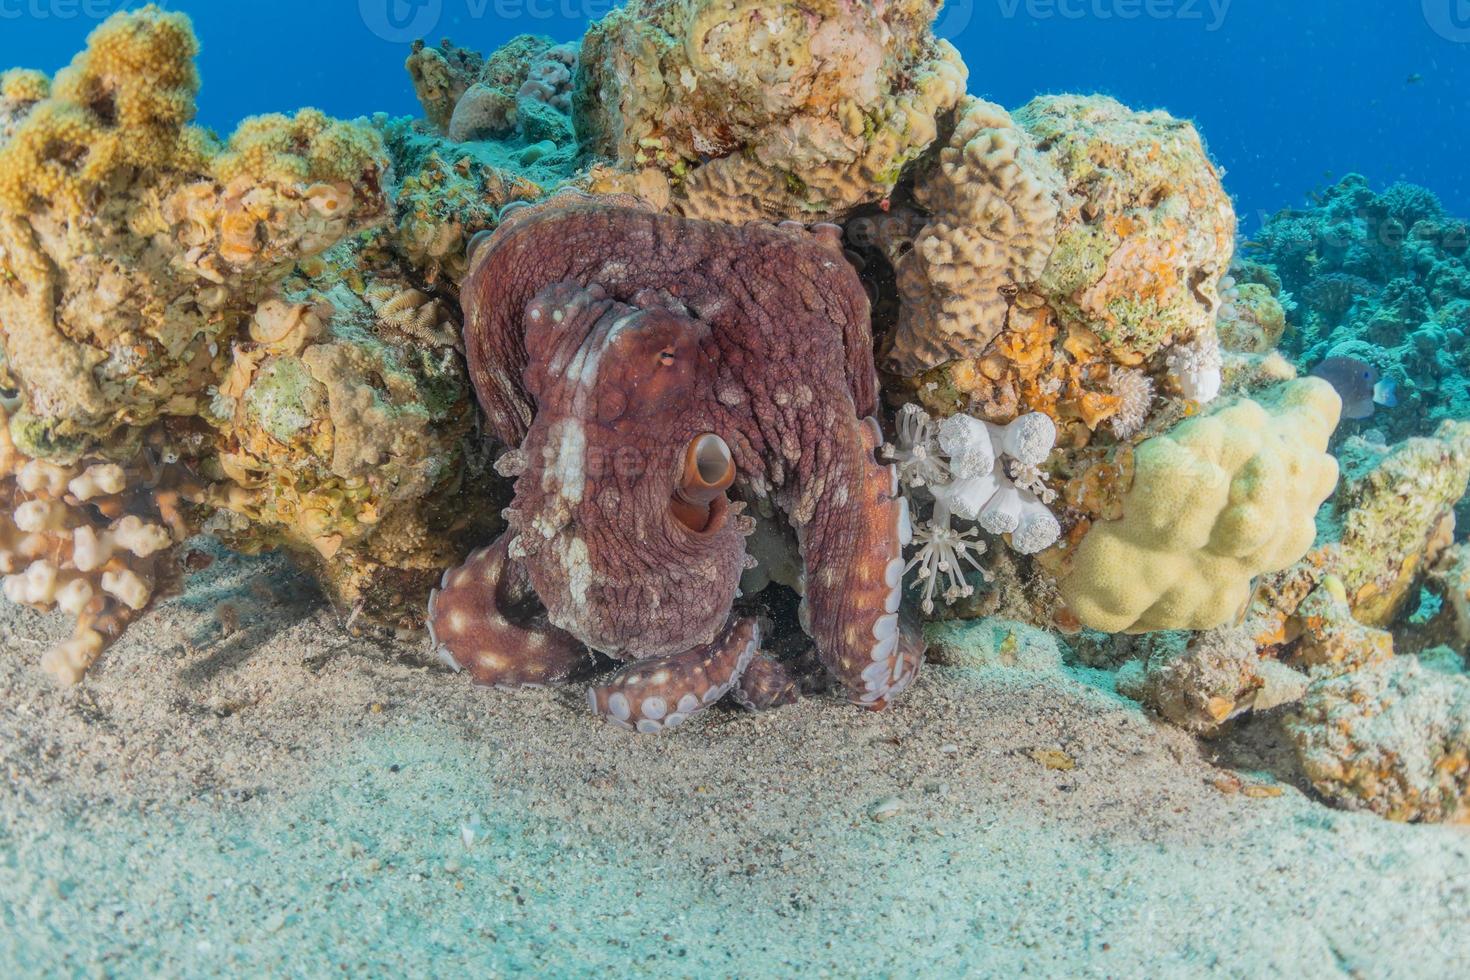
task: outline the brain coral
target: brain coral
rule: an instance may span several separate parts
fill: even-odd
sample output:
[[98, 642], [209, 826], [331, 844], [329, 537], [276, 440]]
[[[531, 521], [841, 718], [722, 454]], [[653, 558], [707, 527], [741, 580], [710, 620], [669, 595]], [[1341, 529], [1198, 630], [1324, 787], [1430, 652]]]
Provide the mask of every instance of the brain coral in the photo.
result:
[[[955, 360], [936, 381], [962, 392], [1012, 384], [976, 361], [1003, 348], [1049, 348], [1036, 354], [1036, 364], [1105, 362], [1137, 368], [1170, 344], [1187, 344], [1212, 334], [1220, 302], [1217, 290], [1232, 257], [1236, 224], [1232, 205], [1193, 125], [1160, 112], [1134, 112], [1107, 97], [1043, 96], [1013, 114], [980, 99], [967, 99], [949, 144], [915, 186], [915, 199], [932, 213], [895, 264], [904, 304], [888, 358], [894, 373], [916, 375]], [[1105, 400], [1104, 369], [1084, 385], [1102, 402], [1073, 409], [1093, 427], [1118, 409]], [[1018, 410], [1046, 410], [1025, 391]], [[1056, 321], [1042, 336], [1026, 337], [1045, 318]], [[1055, 385], [1077, 382], [1057, 376]], [[1071, 400], [1086, 400], [1080, 389]]]
[[[258, 302], [297, 259], [323, 251], [349, 233], [384, 218], [388, 206], [380, 183], [388, 161], [375, 132], [307, 110], [292, 118], [269, 116], [247, 121], [225, 147], [216, 146], [210, 134], [189, 126], [198, 82], [192, 61], [197, 46], [187, 18], [151, 7], [110, 18], [92, 34], [89, 44], [14, 127], [0, 152], [0, 382], [21, 392], [25, 404], [12, 422], [23, 449], [38, 456], [73, 456], [118, 427], [142, 427], [165, 415], [190, 415], [225, 365], [229, 337], [243, 327]], [[7, 88], [26, 88], [28, 98], [46, 91], [33, 79], [22, 87], [7, 74]]]
[[663, 185], [663, 203], [688, 216], [733, 221], [842, 215], [861, 204], [885, 199], [897, 183], [901, 170], [937, 137], [936, 117], [953, 107], [963, 93], [966, 71], [954, 47], [930, 33], [939, 0], [816, 0], [801, 6], [749, 0], [634, 0], [591, 27], [586, 37], [573, 105], [578, 135], [587, 148], [612, 159], [627, 179], [618, 189], [650, 194], [648, 185]]
[[1341, 400], [1326, 382], [1310, 379], [1288, 383], [1257, 400], [1237, 399], [1208, 415], [1186, 421], [1166, 435], [1145, 441], [1136, 451], [1134, 483], [1123, 499], [1123, 518], [1093, 525], [1074, 555], [1071, 568], [1059, 581], [1062, 598], [1085, 626], [1109, 633], [1135, 633], [1173, 629], [1209, 630], [1225, 624], [1244, 610], [1255, 576], [1286, 568], [1306, 554], [1316, 535], [1314, 516], [1337, 482], [1338, 466], [1325, 449], [1341, 415]]

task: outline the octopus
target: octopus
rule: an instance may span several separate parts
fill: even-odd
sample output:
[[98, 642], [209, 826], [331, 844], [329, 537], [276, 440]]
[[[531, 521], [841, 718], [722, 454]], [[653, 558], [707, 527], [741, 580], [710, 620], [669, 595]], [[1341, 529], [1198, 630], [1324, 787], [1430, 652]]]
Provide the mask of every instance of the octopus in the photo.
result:
[[882, 440], [867, 293], [842, 252], [836, 226], [731, 226], [658, 214], [622, 200], [561, 195], [507, 215], [498, 230], [473, 242], [463, 293], [466, 356], [490, 437], [509, 448], [495, 465], [516, 483], [504, 535], [445, 576], [428, 610], [432, 640], [441, 659], [485, 686], [543, 686], [566, 680], [589, 666], [593, 651], [626, 663], [587, 692], [591, 710], [619, 727], [645, 733], [665, 732], [726, 697], [753, 711], [793, 701], [797, 678], [763, 650], [759, 620], [732, 615], [754, 522], [744, 511], [758, 497], [781, 508], [794, 531], [801, 555], [800, 618], [824, 668], [850, 702], [880, 711], [917, 678], [924, 652], [921, 628], [902, 602], [903, 550], [912, 536], [908, 508], [894, 468], [877, 460]]

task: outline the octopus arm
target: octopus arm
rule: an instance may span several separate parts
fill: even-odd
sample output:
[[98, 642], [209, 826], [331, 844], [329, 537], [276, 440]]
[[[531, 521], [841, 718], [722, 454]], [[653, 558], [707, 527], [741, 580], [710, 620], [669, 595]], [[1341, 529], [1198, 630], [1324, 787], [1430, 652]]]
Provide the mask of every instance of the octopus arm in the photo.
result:
[[[920, 624], [902, 610], [903, 549], [911, 538], [907, 501], [900, 494], [896, 470], [875, 458], [882, 436], [875, 419], [850, 420], [832, 430], [827, 448], [830, 457], [811, 470], [803, 470], [794, 489], [798, 498], [815, 497], [809, 514], [794, 512], [805, 570], [801, 620], [815, 641], [821, 660], [854, 702], [878, 711], [914, 682], [923, 661], [924, 646]], [[803, 481], [820, 478], [820, 488], [802, 487]]]

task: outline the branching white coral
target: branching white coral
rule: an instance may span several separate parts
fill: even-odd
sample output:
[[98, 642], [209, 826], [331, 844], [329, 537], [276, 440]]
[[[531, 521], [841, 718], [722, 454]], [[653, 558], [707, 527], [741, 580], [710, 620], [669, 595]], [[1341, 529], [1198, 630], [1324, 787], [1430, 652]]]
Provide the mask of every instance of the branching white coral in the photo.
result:
[[965, 577], [968, 568], [989, 576], [977, 559], [987, 548], [975, 529], [957, 530], [955, 520], [974, 522], [990, 534], [1009, 535], [1012, 549], [1022, 554], [1035, 554], [1053, 545], [1060, 536], [1060, 525], [1048, 506], [1058, 495], [1046, 485], [1041, 468], [1055, 446], [1057, 431], [1053, 420], [1040, 413], [1023, 416], [1003, 427], [958, 414], [937, 424], [917, 405], [907, 405], [899, 412], [897, 445], [885, 447], [888, 457], [898, 465], [901, 484], [911, 492], [922, 488], [935, 501], [929, 521], [915, 521], [915, 540], [920, 549], [907, 567], [923, 585], [923, 611], [932, 613], [936, 595], [948, 604], [974, 594]]

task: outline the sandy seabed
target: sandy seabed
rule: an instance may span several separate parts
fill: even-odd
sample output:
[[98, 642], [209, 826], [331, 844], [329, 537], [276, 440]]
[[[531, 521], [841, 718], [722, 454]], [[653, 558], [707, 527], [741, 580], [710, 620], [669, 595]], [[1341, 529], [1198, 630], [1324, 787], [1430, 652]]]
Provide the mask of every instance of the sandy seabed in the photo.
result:
[[1304, 791], [1270, 717], [1223, 745], [1205, 747], [1110, 692], [1107, 675], [1065, 668], [1045, 638], [1029, 634], [997, 665], [1004, 625], [976, 625], [967, 666], [934, 667], [896, 708], [873, 716], [823, 698], [762, 716], [718, 709], [661, 738], [627, 736], [589, 717], [581, 688], [509, 693], [476, 689], [406, 644], [354, 637], [282, 560], [223, 557], [133, 630], [77, 690], [57, 690], [35, 665], [66, 624], [7, 606], [0, 617], [0, 976], [437, 975], [469, 968], [477, 975], [788, 976], [1462, 976], [1470, 957], [1470, 835], [1459, 829], [1405, 826], [1328, 809]]

